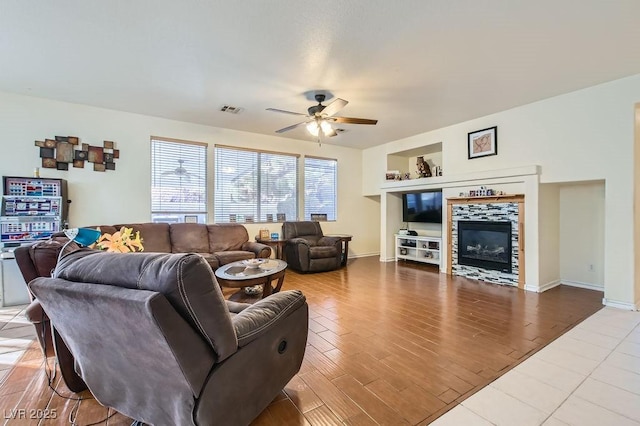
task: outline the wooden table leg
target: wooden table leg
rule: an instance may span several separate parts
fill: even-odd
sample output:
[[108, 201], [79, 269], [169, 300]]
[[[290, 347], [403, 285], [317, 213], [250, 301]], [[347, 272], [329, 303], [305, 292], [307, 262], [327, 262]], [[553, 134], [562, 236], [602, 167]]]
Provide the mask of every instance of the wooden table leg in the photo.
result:
[[[266, 282], [264, 284], [262, 298], [264, 298], [272, 294], [278, 293], [281, 289], [285, 276], [285, 270], [284, 270], [276, 274], [270, 276], [266, 278]], [[271, 282], [276, 279], [278, 279], [277, 283], [275, 288], [272, 287]]]
[[269, 276], [267, 278], [266, 276], [265, 282], [263, 285], [263, 289], [262, 298], [264, 298], [272, 294], [271, 279], [273, 277]]
[[344, 244], [344, 250], [342, 260], [342, 266], [346, 266], [348, 257], [348, 245], [349, 241], [347, 240], [343, 240]]
[[285, 275], [283, 273], [278, 279], [277, 285], [276, 286], [274, 290], [273, 288], [273, 293], [277, 293], [280, 291], [283, 284], [284, 279]]

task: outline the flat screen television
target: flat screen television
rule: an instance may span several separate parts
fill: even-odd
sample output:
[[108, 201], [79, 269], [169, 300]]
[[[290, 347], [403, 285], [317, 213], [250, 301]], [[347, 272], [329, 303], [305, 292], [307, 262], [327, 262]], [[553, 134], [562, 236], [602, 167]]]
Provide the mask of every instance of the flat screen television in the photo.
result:
[[409, 222], [436, 223], [442, 223], [442, 191], [426, 191], [420, 192], [403, 194], [403, 222]]

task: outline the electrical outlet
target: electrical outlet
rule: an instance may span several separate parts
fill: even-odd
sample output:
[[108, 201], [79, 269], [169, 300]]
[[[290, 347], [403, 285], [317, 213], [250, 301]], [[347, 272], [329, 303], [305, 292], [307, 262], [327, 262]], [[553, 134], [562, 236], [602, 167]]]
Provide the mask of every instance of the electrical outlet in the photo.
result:
[[594, 264], [589, 264], [589, 270], [590, 272], [594, 272]]

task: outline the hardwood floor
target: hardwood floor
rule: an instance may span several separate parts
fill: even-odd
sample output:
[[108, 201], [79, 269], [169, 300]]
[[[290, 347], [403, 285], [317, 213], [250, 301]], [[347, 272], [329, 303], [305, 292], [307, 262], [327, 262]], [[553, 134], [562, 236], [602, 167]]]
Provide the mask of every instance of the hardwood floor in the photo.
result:
[[[302, 275], [288, 270], [283, 289], [301, 289], [307, 297], [310, 309], [308, 345], [301, 370], [252, 424], [257, 425], [294, 425], [427, 424], [453, 407], [601, 308], [602, 293], [583, 289], [561, 286], [541, 294], [439, 274], [434, 266], [409, 263], [380, 263], [377, 257], [351, 259], [347, 268], [327, 273]], [[57, 419], [40, 421], [9, 419], [6, 424], [68, 424], [67, 419], [77, 402], [52, 395], [43, 372], [41, 354], [34, 344], [0, 387], [0, 404], [6, 416], [12, 408], [33, 409], [57, 408]], [[130, 424], [130, 419], [101, 406], [92, 398], [77, 404], [77, 424], [85, 425], [113, 415], [105, 424], [111, 425]], [[60, 393], [73, 396], [59, 380], [59, 375], [55, 382]], [[224, 289], [226, 298], [235, 293], [237, 289]]]

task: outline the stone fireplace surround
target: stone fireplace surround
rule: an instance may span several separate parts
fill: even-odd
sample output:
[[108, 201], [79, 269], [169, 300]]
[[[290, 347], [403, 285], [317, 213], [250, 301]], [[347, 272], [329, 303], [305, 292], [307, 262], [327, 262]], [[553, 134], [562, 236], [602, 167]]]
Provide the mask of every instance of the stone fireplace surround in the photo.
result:
[[[455, 198], [448, 198], [449, 236], [449, 264], [447, 270], [449, 274], [500, 284], [524, 287], [524, 262], [523, 249], [520, 239], [524, 222], [523, 213], [524, 195], [510, 195], [506, 196]], [[458, 264], [458, 233], [460, 221], [505, 222], [511, 222], [511, 272], [506, 272], [481, 268], [476, 266]]]

